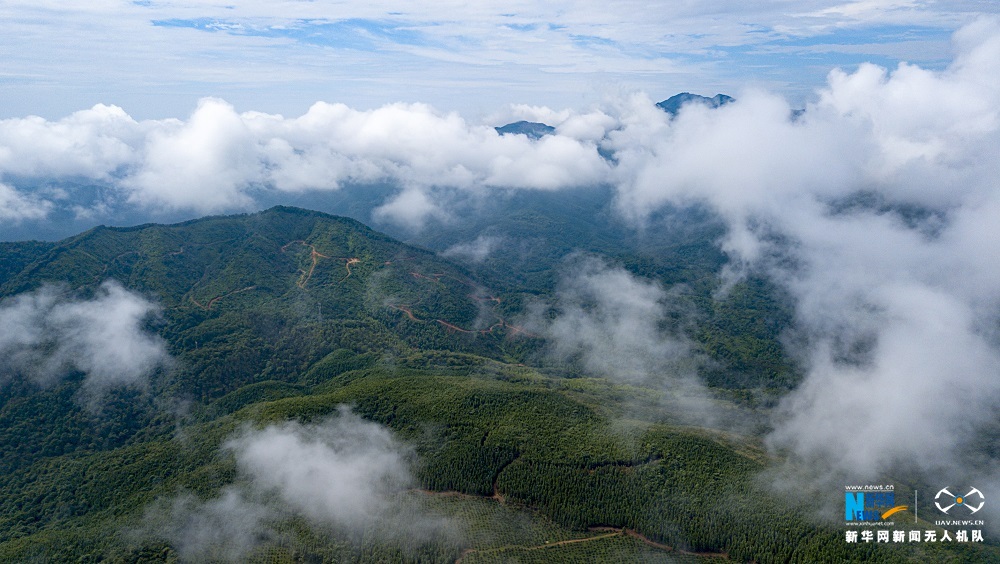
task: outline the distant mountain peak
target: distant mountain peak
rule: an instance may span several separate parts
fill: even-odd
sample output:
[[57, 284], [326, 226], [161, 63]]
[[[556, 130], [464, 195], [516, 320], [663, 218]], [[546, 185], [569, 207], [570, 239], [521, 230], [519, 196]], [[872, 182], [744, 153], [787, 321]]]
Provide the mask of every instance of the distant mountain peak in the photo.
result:
[[547, 135], [555, 134], [555, 128], [544, 123], [524, 121], [520, 121], [511, 123], [495, 128], [500, 135], [513, 134], [522, 134], [534, 139], [539, 139]]
[[708, 97], [686, 92], [682, 92], [656, 104], [656, 106], [667, 112], [672, 116], [676, 116], [682, 106], [691, 103], [699, 103], [707, 106], [711, 108], [717, 108], [734, 101], [734, 98], [724, 94], [717, 94], [713, 97]]

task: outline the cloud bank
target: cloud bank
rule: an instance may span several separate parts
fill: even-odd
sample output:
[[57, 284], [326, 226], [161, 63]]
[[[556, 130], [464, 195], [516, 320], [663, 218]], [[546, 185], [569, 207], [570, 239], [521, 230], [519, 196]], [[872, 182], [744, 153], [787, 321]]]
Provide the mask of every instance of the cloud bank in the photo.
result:
[[[950, 69], [937, 73], [902, 64], [879, 96], [862, 98], [888, 71], [868, 64], [853, 74], [833, 72], [818, 102], [809, 107], [809, 127], [788, 123], [786, 101], [765, 93], [741, 93], [740, 106], [714, 115], [691, 110], [672, 123], [644, 94], [609, 97], [601, 106], [584, 112], [517, 105], [481, 124], [419, 104], [392, 104], [368, 111], [319, 101], [298, 118], [236, 109], [222, 99], [203, 98], [188, 119], [135, 120], [119, 107], [99, 104], [54, 121], [33, 117], [0, 120], [0, 220], [12, 224], [51, 216], [58, 209], [85, 218], [88, 214], [114, 217], [116, 210], [138, 211], [152, 219], [179, 211], [201, 214], [249, 210], [275, 198], [335, 190], [347, 184], [390, 183], [399, 190], [380, 204], [373, 217], [418, 228], [431, 220], [449, 218], [455, 191], [488, 196], [491, 190], [555, 190], [606, 183], [622, 187], [622, 211], [640, 216], [669, 199], [679, 199], [686, 187], [697, 192], [743, 183], [745, 190], [726, 192], [726, 211], [736, 213], [765, 187], [777, 202], [804, 181], [816, 184], [813, 193], [838, 192], [841, 186], [859, 184], [880, 171], [854, 166], [861, 161], [888, 170], [914, 155], [944, 150], [966, 123], [948, 121], [955, 116], [989, 128], [989, 83], [968, 78], [996, 71], [988, 53], [993, 24], [985, 21], [960, 30], [953, 41], [958, 54]], [[541, 120], [556, 127], [556, 133], [535, 141], [521, 135], [498, 135], [493, 126], [518, 119]], [[909, 119], [908, 103], [922, 107], [920, 120], [928, 119], [927, 103], [940, 108], [930, 124]], [[723, 167], [707, 178], [715, 184], [693, 188], [723, 158], [738, 158], [741, 165]], [[700, 129], [716, 129], [714, 146], [687, 142]], [[65, 185], [69, 182], [95, 183], [109, 188], [94, 195]], [[774, 189], [768, 177], [778, 167], [788, 182]], [[935, 139], [906, 137], [925, 126], [935, 129]], [[882, 164], [871, 161], [872, 142], [886, 150]], [[773, 118], [751, 120], [749, 106]], [[670, 188], [645, 189], [663, 179]], [[685, 157], [658, 159], [670, 151]], [[905, 83], [916, 90], [904, 91], [898, 85]], [[811, 174], [822, 166], [825, 176]]]
[[47, 286], [33, 292], [16, 295], [0, 302], [0, 357], [4, 358], [8, 375], [24, 375], [41, 385], [51, 385], [74, 370], [85, 373], [84, 388], [98, 391], [117, 386], [142, 385], [154, 371], [169, 364], [169, 358], [163, 339], [145, 329], [146, 322], [159, 311], [159, 307], [111, 280], [100, 286], [93, 297], [86, 299], [70, 298], [56, 288]]
[[782, 403], [770, 445], [802, 459], [818, 461], [854, 476], [872, 477], [897, 462], [929, 470], [960, 463], [977, 445], [975, 429], [995, 419], [1000, 401], [1000, 357], [996, 331], [1000, 301], [1000, 232], [995, 225], [1000, 213], [998, 154], [1000, 150], [1000, 29], [995, 21], [981, 21], [958, 32], [954, 42], [959, 54], [946, 70], [935, 72], [904, 64], [892, 71], [866, 64], [854, 72], [832, 71], [827, 87], [801, 117], [791, 120], [788, 103], [767, 93], [747, 92], [733, 105], [714, 111], [692, 106], [668, 126], [637, 123], [609, 135], [618, 148], [619, 209], [639, 222], [665, 203], [707, 202], [730, 226], [722, 245], [732, 260], [731, 276], [750, 271], [763, 272], [789, 290], [795, 301], [796, 325], [789, 341], [806, 371], [805, 382]]
[[[299, 193], [310, 190], [335, 190], [345, 183], [394, 182], [405, 189], [380, 209], [386, 218], [417, 225], [439, 212], [440, 206], [428, 198], [436, 186], [472, 191], [488, 188], [553, 190], [587, 184], [606, 177], [609, 169], [592, 140], [555, 135], [535, 142], [523, 136], [501, 136], [490, 126], [469, 124], [456, 114], [442, 114], [423, 104], [396, 104], [369, 111], [357, 111], [342, 104], [315, 103], [305, 115], [292, 119], [256, 112], [237, 113], [231, 105], [219, 99], [203, 99], [188, 120], [135, 121], [118, 107], [98, 105], [53, 122], [34, 117], [0, 121], [0, 178], [16, 178], [22, 185], [42, 185], [71, 177], [111, 184], [110, 202], [88, 202], [93, 204], [129, 205], [148, 210], [190, 210], [202, 213], [251, 208], [257, 192]], [[0, 185], [0, 217], [16, 220], [41, 217], [61, 196], [43, 198], [43, 193]]]

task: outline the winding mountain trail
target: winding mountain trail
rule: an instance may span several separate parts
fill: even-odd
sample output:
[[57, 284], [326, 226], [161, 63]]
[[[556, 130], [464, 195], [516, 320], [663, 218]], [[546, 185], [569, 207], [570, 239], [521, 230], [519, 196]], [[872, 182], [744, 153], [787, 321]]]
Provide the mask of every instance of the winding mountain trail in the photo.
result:
[[306, 286], [311, 278], [321, 258], [336, 260], [344, 260], [347, 275], [338, 282], [342, 282], [352, 275], [351, 265], [360, 263], [360, 259], [355, 257], [333, 257], [323, 254], [316, 250], [315, 246], [302, 240], [296, 240], [288, 243], [281, 247], [281, 252], [286, 252], [289, 247], [295, 244], [299, 244], [310, 249], [310, 257], [311, 263], [308, 270], [299, 269], [303, 273], [295, 284], [301, 289], [306, 290]]
[[388, 307], [404, 312], [411, 320], [420, 323], [424, 323], [424, 321], [419, 319], [415, 317], [411, 309], [407, 308], [408, 307], [393, 305], [389, 305]]
[[[508, 545], [481, 549], [469, 548], [464, 550], [455, 563], [460, 564], [467, 555], [475, 553], [481, 553], [500, 552], [508, 550], [521, 550], [530, 551], [579, 543], [589, 542], [616, 536], [627, 536], [637, 539], [646, 545], [659, 550], [690, 556], [730, 560], [728, 553], [722, 552], [693, 551], [680, 549], [673, 546], [655, 541], [633, 529], [625, 527], [599, 526], [593, 526], [586, 529], [591, 532], [603, 533], [594, 536], [546, 543], [542, 545]], [[519, 458], [519, 455], [499, 470], [493, 481], [493, 495], [483, 496], [453, 491], [437, 491], [422, 489], [413, 490], [423, 494], [434, 496], [491, 499], [502, 505], [506, 505], [506, 499], [499, 491], [498, 484], [499, 474], [508, 466]]]
[[341, 282], [345, 280], [351, 276], [352, 272], [350, 267], [352, 264], [356, 264], [360, 263], [360, 259], [356, 258], [348, 258], [346, 260], [345, 267], [347, 271], [347, 275], [341, 280]]
[[[437, 319], [429, 320], [439, 324], [449, 331], [454, 332], [468, 334], [491, 334], [500, 329], [509, 329], [511, 333], [524, 335], [533, 338], [538, 338], [538, 336], [518, 326], [508, 324], [504, 319], [497, 316], [498, 322], [485, 329], [476, 330], [463, 328], [443, 319]], [[418, 318], [412, 311], [412, 306], [405, 306], [389, 304], [388, 307], [405, 313], [410, 320], [421, 323], [426, 323], [428, 320]]]
[[501, 552], [509, 550], [516, 550], [531, 551], [568, 545], [589, 542], [621, 535], [619, 531], [590, 537], [558, 541], [535, 546], [511, 545], [481, 549], [465, 549], [454, 564], [461, 564], [464, 558], [473, 553], [482, 553]]
[[210, 311], [215, 303], [224, 298], [236, 294], [255, 289], [258, 286], [254, 285], [255, 286], [250, 286], [227, 293], [213, 298], [208, 301], [207, 304], [203, 304], [197, 301], [193, 296], [189, 296], [190, 300], [197, 306], [206, 311]]
[[[388, 307], [405, 313], [410, 320], [421, 323], [432, 321], [444, 327], [447, 331], [468, 334], [491, 334], [500, 329], [507, 329], [513, 334], [520, 334], [532, 338], [539, 337], [519, 326], [509, 324], [504, 318], [497, 314], [496, 309], [502, 302], [500, 297], [482, 293], [483, 288], [468, 280], [464, 280], [444, 273], [436, 273], [427, 275], [414, 271], [410, 271], [410, 275], [417, 279], [430, 281], [443, 286], [442, 278], [447, 278], [469, 287], [473, 288], [474, 292], [467, 295], [469, 299], [478, 302], [489, 302], [493, 304], [489, 312], [496, 318], [497, 322], [484, 329], [467, 329], [459, 326], [450, 321], [438, 318], [430, 320], [418, 318], [412, 310], [416, 303], [404, 305], [396, 304], [389, 304]], [[387, 261], [387, 265], [392, 263]]]
[[[194, 305], [206, 311], [210, 311], [216, 302], [224, 298], [239, 293], [251, 290], [256, 289], [256, 285], [249, 286], [228, 292], [214, 297], [204, 304], [195, 299], [193, 293], [208, 279], [210, 279], [209, 272], [212, 268], [206, 268], [203, 272], [199, 280], [194, 283], [185, 295]], [[234, 238], [204, 243], [196, 243], [185, 245], [181, 245], [178, 250], [165, 253], [165, 256], [179, 256], [185, 254], [186, 250], [192, 247], [199, 248], [208, 247], [230, 243], [237, 239]], [[129, 251], [116, 256], [105, 266], [105, 270], [115, 261], [124, 256], [133, 253], [142, 254], [135, 251]], [[171, 308], [179, 308], [183, 307], [181, 302]], [[185, 299], [182, 296], [181, 301]]]
[[[460, 564], [467, 555], [475, 553], [501, 552], [507, 550], [522, 550], [529, 551], [594, 541], [617, 536], [629, 536], [638, 540], [649, 546], [663, 551], [692, 556], [729, 560], [729, 555], [725, 553], [681, 550], [669, 545], [657, 542], [632, 529], [621, 527], [596, 526], [588, 528], [588, 531], [603, 533], [593, 536], [546, 543], [541, 545], [507, 545], [481, 549], [469, 548], [464, 550], [456, 561], [456, 564]], [[412, 490], [426, 495], [446, 497], [484, 498], [481, 496], [452, 491], [437, 491], [422, 489]], [[505, 500], [499, 493], [494, 484], [494, 495], [484, 497], [495, 500], [499, 503], [505, 504]]]
[[295, 240], [281, 247], [281, 252], [286, 252], [288, 247], [294, 244], [300, 244], [309, 248], [310, 250], [310, 254], [311, 264], [308, 271], [302, 270], [303, 273], [295, 284], [300, 288], [304, 290], [307, 283], [312, 276], [320, 258], [329, 258], [331, 257], [318, 252], [314, 245], [307, 243], [302, 240]]
[[[295, 285], [306, 291], [306, 286], [311, 278], [321, 258], [335, 259], [316, 250], [315, 246], [299, 239], [288, 243], [281, 247], [281, 252], [286, 252], [289, 247], [295, 244], [300, 244], [309, 248], [311, 264], [308, 270], [300, 269], [302, 273]], [[206, 311], [211, 311], [213, 307], [219, 300], [232, 295], [255, 289], [256, 285], [245, 287], [212, 298], [206, 303], [199, 302], [192, 294], [197, 287], [205, 280], [207, 273], [196, 283], [189, 292], [188, 297], [193, 304]], [[360, 263], [360, 259], [353, 257], [338, 258], [346, 261], [345, 266], [348, 274], [341, 281], [345, 280], [352, 275], [351, 265]], [[183, 254], [186, 248], [182, 245], [179, 250], [169, 253], [172, 256]], [[123, 253], [113, 258], [112, 262], [122, 256], [129, 253]]]
[[[729, 553], [721, 552], [693, 551], [680, 549], [666, 544], [655, 541], [633, 529], [625, 527], [601, 526], [592, 526], [587, 529], [591, 532], [603, 533], [594, 536], [546, 543], [542, 545], [508, 545], [481, 549], [469, 548], [464, 550], [455, 563], [460, 564], [467, 555], [475, 553], [483, 553], [500, 552], [508, 550], [519, 550], [530, 551], [579, 543], [589, 542], [616, 536], [627, 536], [637, 539], [646, 545], [659, 550], [691, 556], [729, 560]], [[422, 489], [414, 490], [427, 495], [449, 497], [460, 497], [486, 499], [491, 499], [502, 505], [507, 505], [507, 500], [500, 492], [498, 487], [500, 474], [508, 467], [520, 458], [520, 453], [510, 461], [499, 468], [492, 482], [493, 495], [483, 496], [453, 491], [437, 491]], [[643, 464], [659, 461], [661, 457], [652, 457], [638, 463]]]
[[686, 555], [708, 558], [715, 558], [729, 560], [729, 553], [723, 553], [700, 551], [693, 551], [683, 550], [661, 543], [654, 541], [632, 529], [627, 528], [607, 527], [591, 527], [587, 530], [596, 531], [613, 531], [630, 536], [637, 539], [650, 546], [663, 550]]

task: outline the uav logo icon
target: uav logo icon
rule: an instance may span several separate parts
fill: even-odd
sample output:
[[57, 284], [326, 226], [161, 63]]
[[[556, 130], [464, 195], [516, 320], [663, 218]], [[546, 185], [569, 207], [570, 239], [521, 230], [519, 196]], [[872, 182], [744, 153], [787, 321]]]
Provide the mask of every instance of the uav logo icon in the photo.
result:
[[[973, 487], [967, 494], [960, 496], [956, 496], [949, 491], [947, 487], [940, 490], [935, 497], [935, 506], [941, 511], [946, 514], [955, 507], [967, 509], [970, 514], [974, 514], [982, 508], [985, 502], [985, 498], [981, 491]], [[943, 506], [938, 500], [944, 497], [943, 502], [948, 505]], [[974, 504], [977, 500], [979, 505]]]

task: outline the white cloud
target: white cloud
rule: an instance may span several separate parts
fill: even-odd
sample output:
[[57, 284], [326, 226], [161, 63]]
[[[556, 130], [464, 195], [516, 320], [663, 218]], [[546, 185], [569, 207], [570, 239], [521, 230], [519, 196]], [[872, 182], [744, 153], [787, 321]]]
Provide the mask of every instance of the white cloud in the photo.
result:
[[271, 526], [276, 515], [267, 505], [256, 500], [247, 498], [245, 492], [237, 488], [227, 488], [219, 497], [203, 501], [190, 494], [182, 494], [170, 501], [160, 500], [147, 509], [143, 528], [129, 532], [139, 539], [148, 536], [167, 540], [185, 562], [212, 561], [241, 562], [262, 542], [277, 537]]
[[376, 220], [387, 221], [415, 230], [421, 230], [429, 220], [434, 219], [445, 221], [449, 219], [449, 215], [428, 195], [427, 191], [417, 188], [407, 188], [373, 211], [373, 215]]
[[134, 161], [134, 146], [143, 136], [143, 127], [128, 116], [121, 108], [99, 104], [90, 109], [78, 111], [58, 121], [48, 121], [36, 116], [0, 120], [0, 173], [29, 177], [53, 178], [79, 176], [95, 179], [107, 179], [117, 169]]
[[633, 383], [676, 383], [689, 379], [692, 373], [691, 352], [689, 344], [677, 327], [671, 327], [670, 316], [677, 308], [677, 301], [654, 281], [637, 278], [624, 269], [609, 266], [599, 259], [578, 257], [564, 266], [564, 274], [557, 290], [554, 305], [534, 313], [526, 322], [529, 329], [545, 337], [548, 341], [552, 355], [562, 361], [578, 361], [584, 370], [592, 374]]
[[808, 460], [827, 461], [835, 457], [839, 467], [858, 475], [875, 477], [887, 464], [897, 463], [929, 469], [950, 468], [955, 460], [951, 455], [970, 444], [967, 433], [976, 426], [993, 421], [999, 384], [989, 367], [1000, 366], [1000, 355], [985, 336], [976, 333], [974, 315], [969, 306], [947, 293], [914, 283], [910, 285], [883, 285], [873, 289], [884, 309], [861, 323], [877, 340], [872, 357], [859, 365], [835, 360], [842, 351], [834, 351], [829, 337], [817, 341], [809, 353], [810, 375], [800, 388], [782, 404], [781, 424], [770, 439], [773, 445], [787, 447]]
[[415, 483], [410, 471], [414, 453], [385, 427], [358, 417], [343, 405], [336, 416], [313, 423], [284, 422], [259, 429], [244, 428], [225, 444], [224, 449], [235, 456], [240, 479], [212, 499], [200, 501], [186, 494], [152, 504], [146, 511], [145, 523], [136, 536], [163, 538], [172, 544], [184, 558], [192, 560], [219, 559], [242, 562], [258, 545], [278, 539], [278, 524], [290, 518], [302, 517], [316, 531], [334, 532], [336, 537], [356, 540], [376, 538], [389, 544], [398, 543], [404, 552], [425, 542], [457, 538], [454, 523], [425, 510], [405, 493]]
[[[408, 187], [380, 212], [390, 218], [419, 224], [429, 217], [448, 215], [427, 195], [435, 186], [477, 192], [489, 187], [548, 190], [591, 184], [605, 179], [609, 169], [592, 141], [554, 135], [535, 142], [523, 136], [499, 136], [491, 126], [471, 125], [456, 114], [442, 114], [423, 104], [395, 104], [368, 111], [354, 110], [342, 104], [316, 103], [302, 116], [290, 119], [257, 112], [237, 113], [231, 105], [219, 99], [203, 99], [188, 120], [134, 121], [118, 108], [99, 106], [55, 122], [34, 118], [0, 121], [0, 174], [42, 179], [82, 176], [111, 183], [131, 203], [154, 213], [160, 210], [229, 211], [253, 207], [254, 195], [264, 191], [291, 192], [335, 189], [345, 183], [393, 182]], [[30, 218], [27, 195], [19, 198], [7, 189], [4, 209]], [[44, 207], [47, 200], [39, 199], [36, 207]]]
[[275, 492], [295, 513], [304, 515], [313, 521], [361, 531], [378, 520], [389, 518], [394, 504], [393, 497], [412, 485], [413, 481], [409, 471], [409, 450], [396, 440], [388, 429], [360, 418], [345, 407], [340, 410], [339, 416], [322, 424], [306, 426], [293, 422], [270, 426], [258, 431], [249, 431], [229, 442], [228, 448], [234, 452], [238, 466], [255, 487], [265, 492]]
[[244, 121], [229, 104], [217, 99], [203, 99], [186, 124], [169, 121], [159, 122], [144, 141], [143, 156], [137, 161], [136, 170], [120, 184], [123, 188], [130, 191], [128, 199], [141, 204], [194, 210], [205, 212], [249, 206], [252, 200], [243, 192], [261, 179], [260, 164], [257, 158], [255, 141]]
[[474, 240], [469, 242], [456, 244], [450, 247], [441, 253], [442, 256], [456, 258], [465, 260], [475, 263], [482, 263], [496, 247], [504, 242], [502, 237], [490, 236], [481, 235]]
[[54, 287], [44, 287], [36, 291], [17, 295], [0, 302], [0, 353], [12, 373], [25, 375], [45, 386], [63, 377], [72, 369], [86, 373], [84, 387], [97, 392], [115, 386], [142, 385], [150, 374], [170, 362], [164, 341], [144, 328], [146, 321], [160, 310], [157, 306], [113, 281], [108, 281], [101, 285], [91, 299], [69, 298]]
[[1000, 304], [1000, 231], [994, 227], [1000, 204], [996, 155], [1000, 153], [1000, 72], [1000, 26], [985, 20], [958, 32], [955, 45], [959, 52], [953, 64], [940, 72], [904, 64], [892, 71], [864, 64], [854, 72], [834, 71], [816, 103], [794, 122], [785, 101], [764, 93], [744, 92], [735, 103], [714, 111], [692, 106], [666, 126], [632, 122], [610, 136], [619, 151], [619, 208], [638, 220], [667, 203], [706, 202], [728, 221], [729, 230], [722, 246], [738, 266], [766, 273], [785, 287], [795, 300], [796, 318], [792, 341], [806, 371], [804, 383], [783, 402], [770, 445], [831, 468], [872, 477], [897, 462], [924, 469], [962, 460], [975, 426], [995, 418], [1000, 395], [995, 328]]
[[23, 194], [14, 188], [4, 183], [0, 183], [0, 220], [6, 222], [17, 223], [24, 220], [41, 219], [46, 217], [52, 207], [51, 202]]

